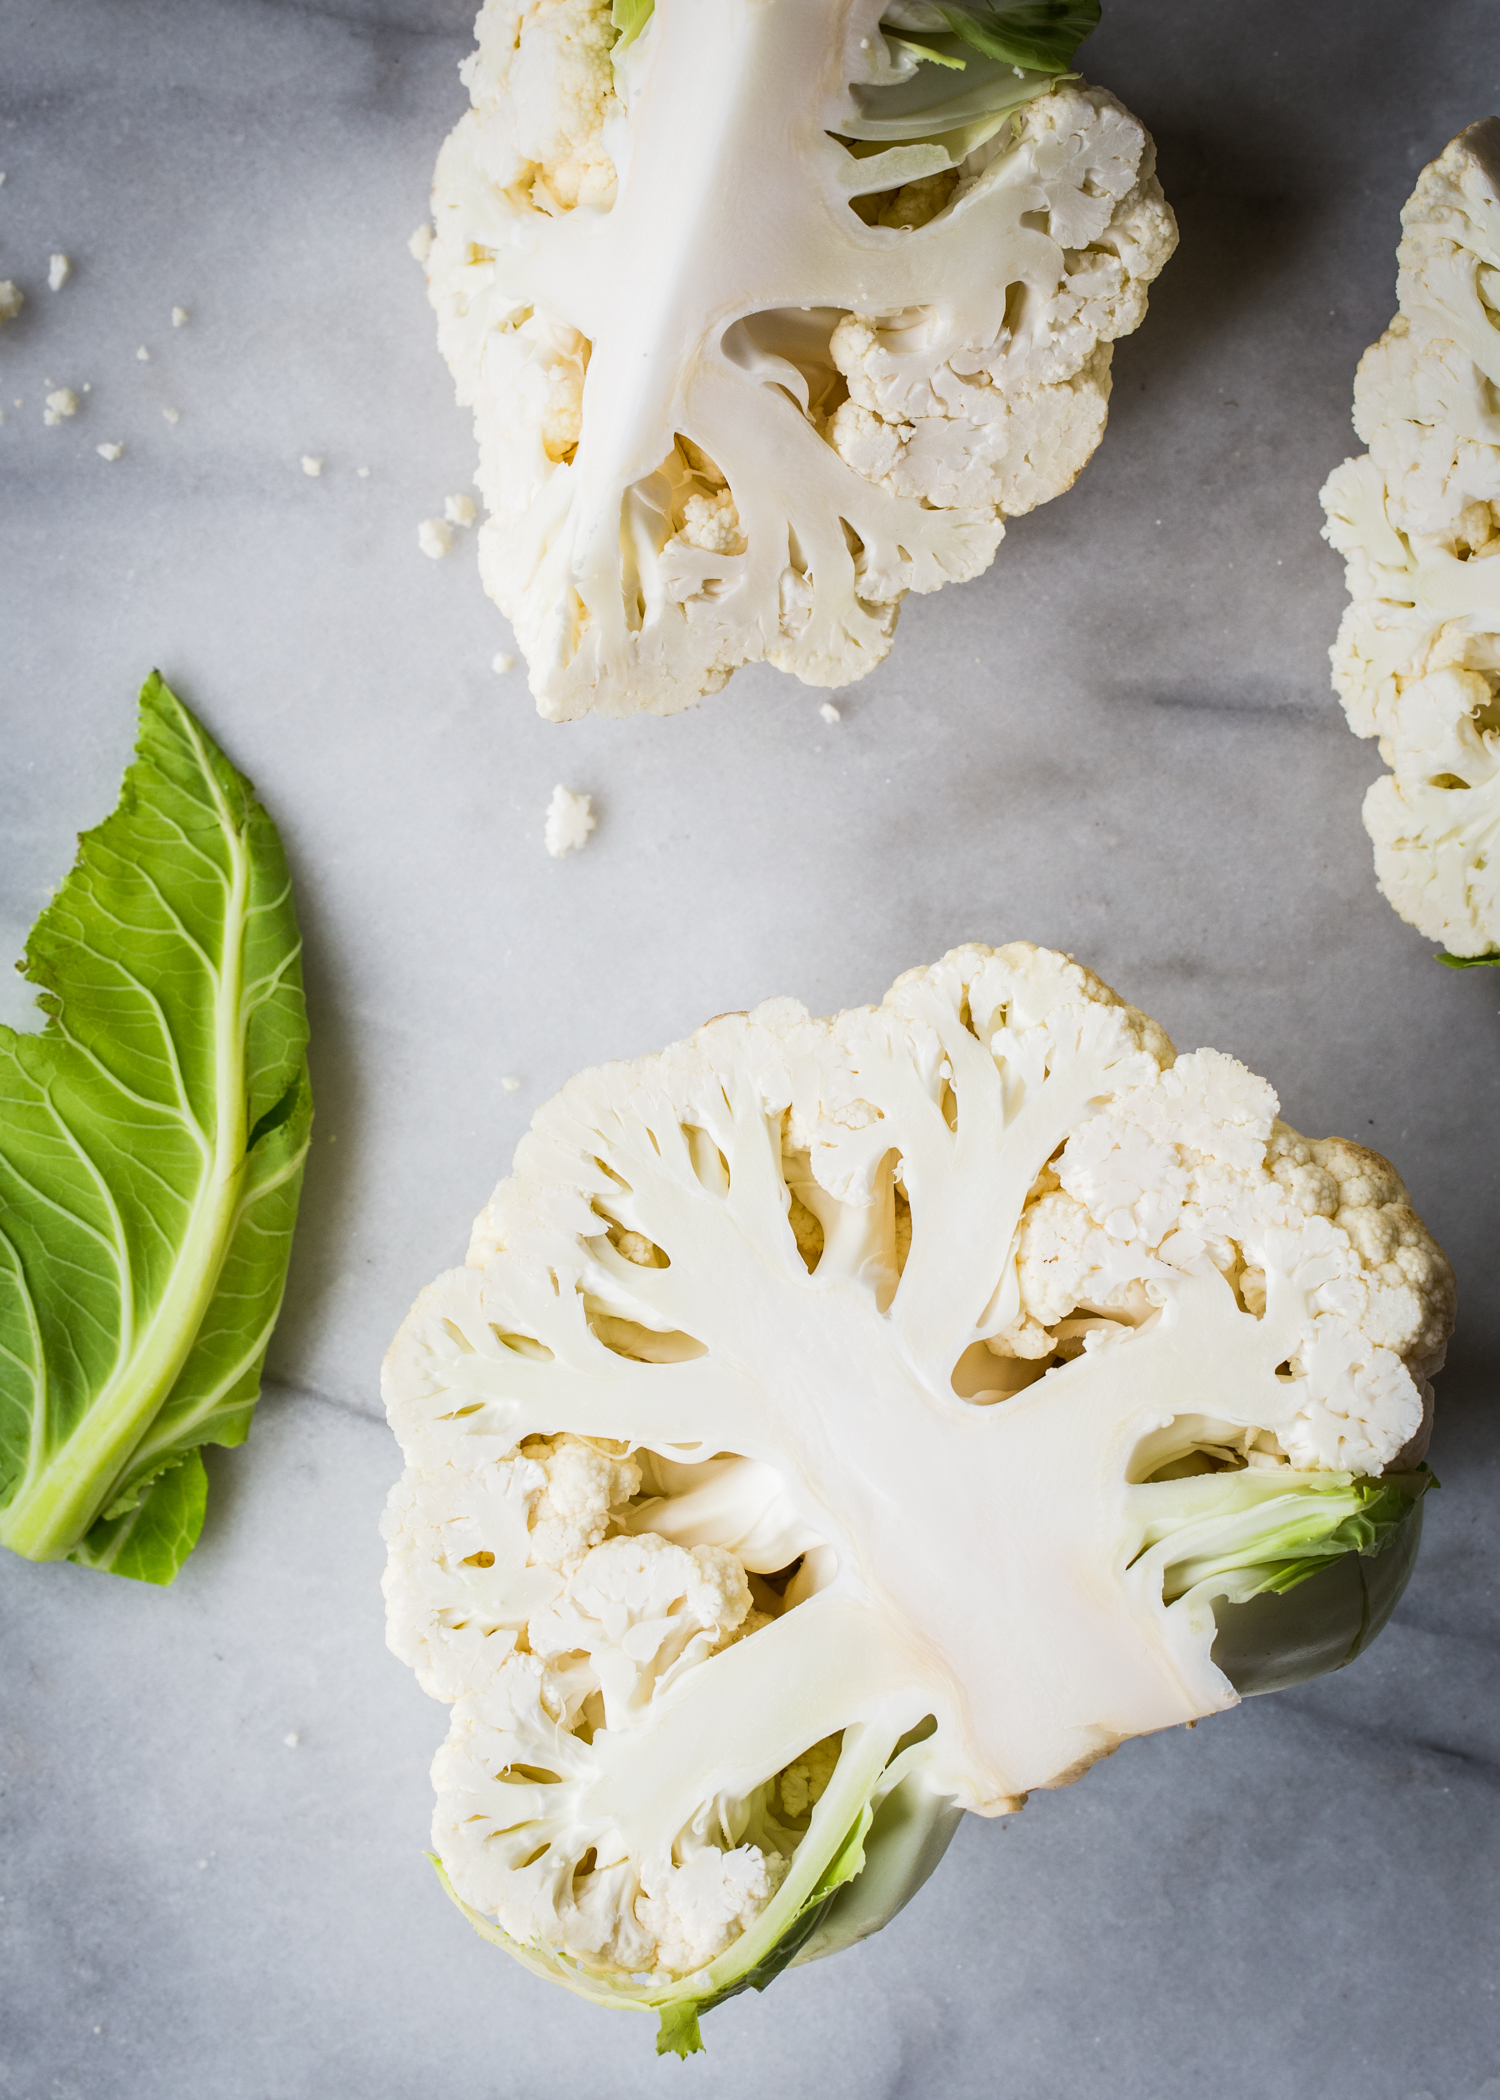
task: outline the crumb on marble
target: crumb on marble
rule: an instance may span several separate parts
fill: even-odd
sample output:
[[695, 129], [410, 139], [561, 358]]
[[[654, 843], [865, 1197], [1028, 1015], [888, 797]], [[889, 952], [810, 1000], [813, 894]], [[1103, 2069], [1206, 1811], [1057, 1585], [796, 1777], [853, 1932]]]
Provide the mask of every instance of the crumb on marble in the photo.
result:
[[550, 856], [559, 857], [583, 847], [596, 826], [589, 794], [578, 794], [559, 783], [554, 788], [545, 818], [544, 845]]

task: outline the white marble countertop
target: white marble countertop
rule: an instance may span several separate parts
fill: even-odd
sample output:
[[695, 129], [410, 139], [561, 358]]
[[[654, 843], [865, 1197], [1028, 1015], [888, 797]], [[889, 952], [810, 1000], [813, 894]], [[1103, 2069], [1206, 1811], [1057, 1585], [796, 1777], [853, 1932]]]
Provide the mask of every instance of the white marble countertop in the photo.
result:
[[[1470, 2100], [1500, 2074], [1496, 1440], [1492, 1412], [1500, 982], [1443, 971], [1376, 893], [1358, 804], [1379, 760], [1348, 734], [1326, 678], [1342, 571], [1318, 537], [1320, 480], [1348, 450], [1353, 365], [1392, 313], [1398, 209], [1423, 161], [1500, 99], [1500, 29], [1490, 2], [1110, 0], [1087, 66], [1151, 124], [1184, 236], [1140, 334], [1121, 347], [1108, 437], [1072, 494], [1017, 524], [986, 578], [909, 604], [892, 658], [824, 724], [817, 694], [763, 670], [676, 721], [548, 726], [490, 658], [510, 641], [463, 552], [426, 562], [413, 532], [473, 466], [405, 239], [423, 215], [431, 158], [459, 107], [470, 0], [0, 0], [0, 273], [24, 283], [29, 308], [0, 338], [0, 950], [13, 957], [81, 829], [113, 805], [143, 673], [158, 664], [256, 781], [290, 845], [307, 938], [318, 1124], [288, 1302], [250, 1446], [212, 1455], [209, 1527], [176, 1587], [163, 1593], [63, 1566], [0, 1565], [0, 2093], [30, 2100], [353, 2100], [594, 2092], [1037, 2100]], [[532, 1979], [465, 1930], [422, 1860], [441, 1714], [382, 1647], [377, 1511], [399, 1461], [377, 1406], [378, 1359], [417, 1287], [452, 1260], [534, 1106], [576, 1066], [659, 1047], [714, 1012], [787, 991], [821, 1010], [878, 997], [896, 973], [962, 939], [1022, 936], [1072, 949], [1189, 1046], [1212, 1042], [1273, 1079], [1290, 1122], [1388, 1150], [1458, 1267], [1463, 1311], [1433, 1455], [1442, 1480], [1418, 1573], [1392, 1627], [1356, 1670], [1123, 1752], [1007, 1823], [968, 1822], [937, 1881], [877, 1941], [713, 2015], [707, 2058], [659, 2066], [648, 2021], [618, 2022]], [[555, 864], [541, 850], [541, 814], [555, 780], [594, 793], [601, 826], [585, 853]], [[75, 421], [42, 427], [45, 383], [91, 388]], [[62, 292], [45, 288], [50, 250], [74, 261]]]

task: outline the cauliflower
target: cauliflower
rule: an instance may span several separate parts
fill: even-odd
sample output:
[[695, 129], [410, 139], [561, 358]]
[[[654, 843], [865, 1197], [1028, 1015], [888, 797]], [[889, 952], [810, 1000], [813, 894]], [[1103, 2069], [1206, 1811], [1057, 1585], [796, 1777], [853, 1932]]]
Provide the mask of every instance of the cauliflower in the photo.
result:
[[1390, 773], [1372, 784], [1363, 807], [1381, 889], [1401, 916], [1460, 958], [1486, 958], [1500, 947], [1500, 864], [1495, 853], [1500, 804], [1500, 563], [1500, 450], [1500, 120], [1489, 118], [1463, 132], [1421, 175], [1403, 214], [1397, 317], [1365, 355], [1356, 376], [1354, 422], [1370, 451], [1336, 469], [1323, 491], [1327, 538], [1344, 557], [1351, 602], [1332, 653], [1335, 684], [1355, 733], [1376, 738]]
[[1077, 0], [1030, 29], [974, 0], [942, 11], [863, 0], [539, 0], [485, 0], [465, 74], [473, 102], [439, 155], [426, 279], [460, 402], [474, 410], [486, 520], [478, 539], [482, 580], [514, 625], [543, 715], [672, 713], [721, 688], [738, 665], [765, 660], [815, 686], [838, 687], [867, 674], [889, 651], [902, 597], [981, 573], [1013, 517], [1067, 489], [1104, 431], [1112, 342], [1140, 325], [1148, 288], [1177, 242], [1146, 131], [1113, 97], [1065, 72], [1097, 9]]
[[474, 1230], [467, 1262], [424, 1291], [390, 1349], [383, 1390], [408, 1465], [387, 1509], [389, 1641], [454, 1715], [435, 1765], [434, 1847], [451, 1890], [478, 1928], [542, 1973], [605, 2003], [658, 2010], [664, 2048], [698, 2047], [697, 2014], [724, 1996], [877, 1930], [929, 1874], [964, 1809], [993, 1817], [1077, 1776], [1123, 1741], [1347, 1660], [1384, 1623], [1415, 1551], [1432, 1386], [1453, 1320], [1452, 1274], [1387, 1161], [1342, 1139], [1306, 1140], [1279, 1120], [1271, 1086], [1216, 1050], [1177, 1056], [1162, 1030], [1063, 954], [970, 945], [900, 979], [881, 1005], [818, 1020], [789, 998], [718, 1019], [660, 1055], [584, 1073], [542, 1110]]

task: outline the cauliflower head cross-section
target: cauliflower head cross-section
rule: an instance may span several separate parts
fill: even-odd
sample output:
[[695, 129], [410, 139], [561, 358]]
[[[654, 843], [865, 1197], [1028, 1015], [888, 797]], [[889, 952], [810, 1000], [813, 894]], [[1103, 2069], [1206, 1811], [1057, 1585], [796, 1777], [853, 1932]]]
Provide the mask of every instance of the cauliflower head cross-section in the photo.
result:
[[1360, 363], [1355, 386], [1354, 425], [1370, 450], [1336, 469], [1323, 491], [1327, 538], [1345, 558], [1350, 601], [1333, 654], [1335, 684], [1355, 733], [1377, 739], [1390, 773], [1372, 784], [1363, 806], [1381, 889], [1401, 916], [1460, 958], [1500, 950], [1500, 561], [1500, 334], [1500, 120], [1491, 117], [1461, 133], [1421, 175], [1403, 211], [1397, 317]]
[[[996, 552], [1004, 521], [1068, 488], [1104, 430], [1112, 341], [1134, 329], [1177, 236], [1143, 127], [1105, 91], [989, 60], [967, 46], [941, 66], [881, 31], [880, 0], [659, 0], [634, 39], [618, 38], [608, 0], [485, 0], [465, 76], [473, 102], [438, 159], [428, 283], [460, 401], [474, 410], [487, 519], [479, 539], [484, 584], [514, 624], [543, 714], [674, 712], [722, 686], [738, 665], [763, 659], [817, 686], [843, 686], [887, 654], [901, 597], [979, 574]], [[923, 88], [929, 78], [954, 86], [951, 108]]]
[[[435, 1852], [470, 1917], [539, 1969], [608, 2002], [690, 2009], [881, 1924], [930, 1868], [960, 1807], [993, 1816], [1076, 1776], [1126, 1738], [1232, 1705], [1237, 1693], [1214, 1660], [1214, 1596], [1254, 1594], [1266, 1512], [1289, 1522], [1287, 1554], [1314, 1532], [1368, 1549], [1373, 1476], [1416, 1463], [1452, 1315], [1452, 1275], [1385, 1160], [1343, 1140], [1307, 1141], [1278, 1121], [1271, 1087], [1217, 1051], [1177, 1057], [1162, 1031], [1067, 957], [1020, 944], [963, 948], [900, 979], [882, 1004], [819, 1021], [789, 999], [718, 1019], [663, 1054], [582, 1074], [543, 1109], [475, 1229], [467, 1263], [424, 1291], [390, 1351], [384, 1392], [408, 1464], [388, 1512], [390, 1641], [454, 1715], [436, 1766]], [[868, 1838], [862, 1921], [831, 1939], [819, 1919]]]

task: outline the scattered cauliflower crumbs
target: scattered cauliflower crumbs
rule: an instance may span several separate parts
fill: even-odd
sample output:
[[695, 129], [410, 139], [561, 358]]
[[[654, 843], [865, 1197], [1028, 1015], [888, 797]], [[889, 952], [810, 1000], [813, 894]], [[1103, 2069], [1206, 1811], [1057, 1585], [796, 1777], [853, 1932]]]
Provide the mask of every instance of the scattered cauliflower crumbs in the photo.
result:
[[135, 354], [137, 361], [150, 361], [151, 354], [148, 348], [143, 344], [138, 347]]
[[43, 418], [45, 425], [54, 426], [75, 415], [80, 405], [76, 394], [70, 388], [58, 388], [46, 394]]
[[164, 408], [162, 412], [163, 418], [171, 425], [177, 424], [180, 419], [180, 412], [174, 408]]
[[116, 441], [102, 442], [96, 446], [96, 453], [103, 459], [110, 462], [116, 461], [123, 455], [125, 448], [123, 443]]
[[597, 823], [591, 808], [591, 795], [574, 793], [559, 783], [554, 788], [546, 815], [544, 841], [547, 852], [555, 858], [583, 847]]
[[458, 527], [467, 527], [473, 524], [477, 513], [475, 503], [469, 495], [462, 493], [448, 496], [445, 500], [444, 515], [447, 522]]
[[72, 267], [70, 259], [66, 254], [58, 252], [50, 255], [48, 270], [48, 285], [54, 292], [60, 290], [71, 274]]
[[179, 305], [173, 307], [171, 311], [171, 323], [174, 328], [180, 328], [186, 325], [190, 318], [188, 309]]
[[409, 251], [420, 264], [425, 265], [431, 252], [435, 236], [431, 222], [424, 221], [409, 237], [408, 246]]
[[421, 521], [416, 529], [419, 549], [428, 557], [435, 560], [445, 556], [451, 551], [453, 544], [452, 528], [445, 519], [429, 518]]
[[304, 474], [314, 478], [321, 476], [323, 470], [324, 460], [320, 457], [303, 454], [301, 458], [301, 467]]
[[821, 706], [819, 712], [823, 721], [831, 725], [841, 721], [841, 711], [832, 701], [825, 701]]
[[521, 1089], [522, 1082], [519, 1077], [508, 1076], [502, 1078], [501, 1085], [503, 1090], [510, 1094]]
[[504, 675], [508, 673], [514, 668], [515, 660], [514, 656], [507, 652], [502, 651], [496, 653], [492, 659], [492, 669], [498, 674]]
[[21, 288], [12, 280], [0, 280], [0, 323], [15, 319], [21, 312], [25, 302]]

